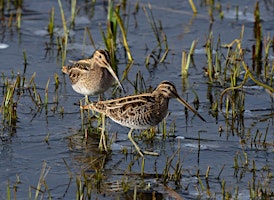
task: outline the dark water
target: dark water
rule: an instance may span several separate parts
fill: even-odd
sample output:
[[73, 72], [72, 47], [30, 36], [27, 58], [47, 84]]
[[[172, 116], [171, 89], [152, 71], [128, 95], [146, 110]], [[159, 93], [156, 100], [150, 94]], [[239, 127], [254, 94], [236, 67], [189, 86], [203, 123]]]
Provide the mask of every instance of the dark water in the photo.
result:
[[[273, 139], [273, 102], [265, 90], [259, 87], [246, 88], [244, 120], [233, 123], [225, 120], [224, 115], [220, 112], [217, 119], [210, 115], [210, 103], [208, 97], [210, 86], [202, 68], [207, 66], [207, 59], [203, 49], [211, 25], [207, 6], [197, 2], [198, 14], [194, 17], [187, 1], [150, 1], [155, 20], [160, 20], [167, 38], [170, 51], [164, 63], [159, 64], [155, 67], [152, 60], [148, 70], [145, 66], [145, 58], [158, 44], [142, 8], [148, 5], [146, 1], [139, 1], [140, 9], [135, 18], [132, 14], [136, 1], [128, 1], [129, 16], [127, 37], [134, 60], [134, 64], [128, 74], [128, 79], [122, 82], [129, 95], [135, 91], [129, 81], [135, 81], [136, 73], [140, 73], [145, 81], [147, 87], [155, 87], [163, 80], [170, 80], [174, 82], [180, 95], [192, 104], [195, 97], [194, 91], [198, 94], [200, 103], [199, 113], [206, 119], [207, 123], [202, 122], [190, 113], [186, 119], [184, 110], [176, 100], [171, 100], [169, 109], [171, 114], [167, 119], [168, 131], [175, 122], [175, 138], [162, 139], [161, 132], [156, 138], [152, 145], [139, 141], [140, 146], [147, 148], [151, 147], [160, 153], [160, 157], [148, 157], [145, 161], [145, 172], [149, 176], [142, 178], [138, 175], [141, 169], [141, 159], [136, 160], [133, 154], [126, 156], [119, 151], [126, 146], [131, 151], [131, 144], [127, 138], [128, 128], [122, 127], [109, 120], [107, 124], [108, 135], [119, 137], [112, 145], [112, 153], [106, 156], [98, 151], [98, 136], [91, 137], [86, 141], [82, 139], [79, 106], [75, 105], [83, 97], [72, 90], [68, 78], [62, 74], [60, 58], [56, 45], [56, 36], [62, 32], [62, 24], [59, 10], [58, 1], [23, 1], [21, 30], [3, 25], [0, 31], [0, 43], [7, 44], [8, 48], [0, 49], [0, 72], [11, 79], [13, 73], [24, 73], [23, 52], [26, 52], [28, 63], [26, 73], [27, 81], [36, 72], [35, 83], [43, 100], [46, 84], [49, 79], [49, 108], [38, 110], [26, 92], [21, 96], [17, 106], [18, 120], [16, 129], [11, 131], [3, 128], [1, 132], [2, 140], [0, 147], [0, 197], [5, 200], [8, 179], [11, 187], [17, 186], [16, 199], [27, 199], [30, 189], [33, 199], [44, 160], [50, 169], [45, 179], [51, 195], [53, 199], [76, 199], [76, 177], [80, 176], [82, 169], [89, 174], [95, 174], [95, 169], [102, 168], [104, 186], [99, 190], [93, 188], [92, 198], [114, 199], [116, 195], [130, 200], [131, 192], [123, 195], [119, 192], [113, 193], [115, 186], [120, 187], [122, 182], [130, 183], [132, 192], [135, 184], [151, 186], [140, 198], [151, 198], [151, 190], [156, 191], [157, 198], [175, 199], [175, 194], [188, 199], [196, 199], [200, 194], [202, 199], [210, 196], [218, 198], [222, 198], [222, 179], [226, 184], [224, 188], [234, 196], [237, 185], [240, 199], [249, 199], [249, 181], [252, 186], [252, 180], [273, 192], [273, 180], [267, 178], [267, 174], [274, 172]], [[106, 8], [104, 2], [98, 2], [94, 5], [85, 1], [78, 1], [77, 6], [80, 10], [76, 19], [75, 28], [71, 33], [68, 45], [67, 60], [75, 60], [90, 56], [94, 50], [89, 41], [83, 46], [84, 29], [88, 26], [97, 47], [104, 48], [99, 25], [104, 29], [106, 25]], [[219, 35], [223, 44], [227, 44], [239, 37], [243, 24], [245, 28], [242, 45], [250, 51], [254, 43], [253, 28], [254, 23], [253, 14], [255, 1], [246, 1], [242, 4], [236, 0], [229, 3], [221, 2], [224, 12], [224, 20], [220, 19], [216, 10], [211, 28], [216, 42]], [[162, 179], [156, 179], [156, 174], [162, 174], [168, 159], [180, 149], [173, 161], [173, 167], [178, 160], [182, 167], [182, 176], [178, 186], [171, 180], [168, 185], [172, 193], [161, 183]], [[269, 1], [265, 1], [260, 4], [263, 31], [263, 35], [273, 37], [274, 33], [274, 4]], [[194, 57], [195, 67], [190, 68], [188, 78], [184, 83], [181, 76], [181, 58], [182, 50], [188, 50], [193, 40], [199, 40]], [[246, 137], [249, 143], [258, 130], [263, 136], [268, 132], [266, 139], [270, 145], [265, 148], [248, 144], [241, 144], [240, 140]], [[52, 7], [55, 8], [56, 32], [52, 42], [47, 32], [49, 14]], [[127, 62], [123, 49], [118, 48], [117, 57], [119, 61], [119, 75], [121, 78]], [[236, 156], [240, 163], [244, 163], [247, 155], [248, 164], [246, 168], [240, 168], [238, 172], [232, 167]], [[70, 15], [70, 1], [63, 1], [63, 6], [67, 19]], [[204, 186], [210, 187], [202, 190], [196, 175], [199, 170]], [[59, 76], [60, 85], [55, 91], [54, 74]], [[253, 160], [256, 166], [256, 178], [251, 171]], [[210, 166], [209, 181], [205, 182], [205, 173]], [[246, 55], [247, 63], [251, 64], [251, 51]], [[219, 93], [224, 89], [212, 87], [213, 93]], [[240, 13], [236, 20], [235, 8], [238, 4]], [[104, 96], [111, 99], [111, 89]], [[273, 62], [273, 51], [270, 51], [270, 62]], [[219, 131], [220, 125], [224, 129], [221, 135]], [[70, 180], [69, 169], [73, 174]], [[0, 100], [3, 101], [3, 93], [1, 93]], [[218, 176], [223, 166], [224, 168], [218, 179]], [[16, 183], [18, 176], [21, 183]], [[4, 16], [10, 16], [7, 11]], [[64, 114], [59, 113], [64, 108]]]

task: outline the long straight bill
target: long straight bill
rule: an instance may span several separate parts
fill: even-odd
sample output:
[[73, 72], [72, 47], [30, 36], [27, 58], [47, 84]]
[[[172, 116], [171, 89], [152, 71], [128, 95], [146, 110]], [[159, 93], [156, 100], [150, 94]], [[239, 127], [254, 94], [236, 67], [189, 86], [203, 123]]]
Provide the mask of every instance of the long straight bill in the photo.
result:
[[111, 74], [115, 79], [118, 84], [125, 94], [125, 90], [119, 80], [112, 68], [109, 64], [110, 63], [106, 63], [107, 67], [106, 67]]
[[176, 96], [178, 101], [181, 103], [195, 114], [202, 120], [206, 122], [206, 120], [192, 107], [183, 99], [179, 96], [177, 94]]

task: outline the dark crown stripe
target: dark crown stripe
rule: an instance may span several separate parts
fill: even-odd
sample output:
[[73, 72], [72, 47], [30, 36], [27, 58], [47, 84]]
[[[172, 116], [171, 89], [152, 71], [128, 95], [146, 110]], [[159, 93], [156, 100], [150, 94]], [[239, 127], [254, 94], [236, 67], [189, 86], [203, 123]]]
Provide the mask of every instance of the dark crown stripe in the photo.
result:
[[164, 81], [162, 82], [161, 83], [161, 84], [165, 84], [170, 85], [174, 87], [176, 86], [171, 82], [169, 81]]
[[101, 49], [97, 51], [102, 54], [103, 54], [108, 63], [110, 63], [111, 59], [110, 61], [110, 55], [109, 51]]

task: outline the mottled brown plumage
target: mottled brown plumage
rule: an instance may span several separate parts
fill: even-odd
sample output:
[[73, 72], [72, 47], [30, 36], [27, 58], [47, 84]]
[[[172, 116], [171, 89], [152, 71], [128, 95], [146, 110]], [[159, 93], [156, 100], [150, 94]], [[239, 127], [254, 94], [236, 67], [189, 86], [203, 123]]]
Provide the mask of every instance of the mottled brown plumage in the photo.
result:
[[116, 81], [123, 90], [123, 88], [118, 78], [114, 72], [110, 64], [110, 58], [108, 50], [96, 50], [91, 58], [87, 59], [80, 60], [76, 62], [71, 66], [63, 66], [62, 71], [67, 74], [68, 74], [73, 88], [76, 92], [85, 95], [86, 97], [89, 95], [96, 95], [100, 94], [104, 92], [113, 85]]
[[150, 154], [154, 155], [154, 153], [148, 152], [142, 152], [138, 146], [134, 141], [131, 136], [133, 129], [147, 129], [156, 125], [163, 120], [163, 118], [167, 116], [169, 100], [172, 98], [176, 98], [186, 107], [196, 114], [200, 118], [205, 121], [203, 117], [183, 99], [178, 95], [176, 88], [171, 82], [167, 81], [163, 81], [152, 93], [148, 93], [137, 95], [129, 96], [111, 100], [95, 102], [90, 104], [83, 107], [85, 109], [91, 109], [104, 114], [109, 117], [115, 122], [132, 129], [128, 132], [128, 136], [131, 141], [140, 155], [143, 156], [143, 153]]

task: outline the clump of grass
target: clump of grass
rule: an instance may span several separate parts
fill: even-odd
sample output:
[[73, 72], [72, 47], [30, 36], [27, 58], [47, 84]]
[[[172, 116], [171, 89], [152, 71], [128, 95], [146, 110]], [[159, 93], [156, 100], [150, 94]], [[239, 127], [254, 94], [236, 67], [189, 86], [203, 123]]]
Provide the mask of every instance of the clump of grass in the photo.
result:
[[[38, 183], [36, 187], [35, 188], [36, 192], [35, 193], [34, 199], [37, 200], [39, 198], [39, 194], [41, 194], [41, 197], [40, 198], [46, 194], [46, 193], [48, 194], [48, 198], [50, 199], [52, 198], [50, 192], [50, 191], [46, 183], [46, 178], [49, 172], [51, 167], [47, 166], [46, 160], [45, 162], [44, 160], [42, 167]], [[42, 189], [44, 186], [44, 190]]]
[[40, 107], [41, 104], [42, 106], [42, 102], [41, 95], [38, 93], [36, 83], [34, 81], [36, 74], [37, 73], [33, 73], [32, 77], [30, 78], [29, 83], [27, 87], [27, 88], [31, 88], [31, 90], [29, 90], [30, 95], [32, 99], [36, 106], [36, 107]]
[[[23, 65], [24, 65], [22, 75], [19, 71], [16, 76], [12, 70], [11, 76], [7, 77], [2, 72], [2, 82], [5, 84], [2, 86], [3, 90], [3, 95], [4, 97], [0, 107], [0, 112], [2, 115], [2, 121], [4, 128], [8, 130], [11, 133], [17, 128], [16, 125], [18, 118], [17, 111], [18, 107], [18, 103], [23, 95], [28, 97], [33, 105], [30, 104], [30, 113], [33, 113], [32, 121], [37, 115], [37, 113], [41, 112], [43, 108], [46, 108], [46, 115], [48, 111], [47, 107], [49, 103], [49, 88], [50, 78], [48, 81], [45, 88], [45, 98], [42, 100], [40, 93], [39, 93], [36, 85], [35, 80], [36, 73], [34, 72], [32, 76], [28, 80], [26, 77], [26, 73], [28, 64], [26, 51], [23, 51]], [[58, 77], [55, 76], [55, 98], [54, 106], [51, 110], [55, 113], [55, 106], [57, 109], [58, 99], [58, 91], [56, 88], [58, 88]]]
[[181, 73], [183, 77], [186, 77], [188, 75], [188, 71], [190, 64], [190, 62], [195, 50], [195, 48], [198, 42], [197, 40], [194, 40], [192, 43], [190, 50], [188, 54], [184, 51], [182, 53], [182, 58]]
[[59, 7], [60, 9], [62, 22], [64, 34], [64, 35], [60, 37], [58, 41], [59, 41], [59, 47], [61, 51], [61, 62], [62, 66], [64, 66], [66, 58], [66, 54], [68, 41], [69, 29], [67, 28], [67, 24], [64, 12], [62, 5], [61, 0], [58, 0]]
[[[155, 21], [155, 19], [152, 10], [150, 3], [149, 5], [148, 3], [148, 7], [149, 13], [146, 8], [147, 7], [143, 7], [144, 12], [146, 16], [147, 20], [150, 25], [155, 37], [157, 44], [155, 48], [147, 55], [145, 62], [147, 69], [151, 63], [150, 62], [150, 61], [152, 58], [154, 62], [153, 66], [157, 66], [158, 63], [163, 63], [166, 58], [168, 54], [169, 50], [168, 43], [166, 35], [163, 30], [162, 24], [160, 20], [158, 21], [158, 25]], [[164, 48], [163, 46], [164, 44]]]
[[[268, 181], [273, 178], [273, 174], [269, 173], [269, 166], [264, 166], [260, 169], [256, 165], [256, 163], [254, 159], [251, 160], [248, 156], [248, 153], [244, 151], [241, 152], [243, 153], [237, 152], [234, 158], [234, 175], [237, 179], [238, 182], [242, 182], [240, 181], [249, 175], [249, 176], [251, 180], [245, 181], [249, 190], [249, 198], [252, 199], [260, 198], [267, 199], [273, 197], [273, 188], [270, 187], [271, 181]], [[235, 197], [238, 197], [239, 189], [238, 185], [237, 187], [236, 185], [235, 192]], [[258, 172], [260, 172], [260, 175], [258, 175]]]
[[103, 167], [105, 164], [105, 157], [104, 155], [102, 163], [97, 163], [99, 161], [97, 160], [93, 160], [89, 162], [91, 163], [95, 162], [96, 163], [99, 165], [95, 167], [93, 167], [93, 171], [95, 172], [91, 173], [87, 172], [84, 170], [81, 171], [81, 175], [76, 176], [76, 199], [91, 199], [92, 194], [94, 194], [95, 190], [97, 193], [101, 193], [101, 191], [107, 189], [103, 187], [104, 185], [103, 181], [105, 176], [103, 172]]
[[[170, 181], [174, 181], [176, 185], [180, 185], [180, 181], [182, 176], [182, 172], [183, 168], [182, 167], [182, 163], [180, 159], [180, 148], [178, 148], [178, 150], [169, 158], [167, 158], [166, 164], [162, 174], [161, 179], [163, 183], [163, 184], [167, 184]], [[177, 160], [175, 164], [175, 166], [172, 165], [177, 154]]]
[[17, 111], [16, 106], [17, 108], [17, 102], [14, 100], [15, 88], [18, 83], [19, 78], [18, 80], [17, 78], [15, 83], [11, 85], [7, 80], [6, 85], [6, 90], [4, 95], [4, 99], [2, 103], [1, 108], [2, 117], [3, 124], [7, 124], [10, 127], [16, 128], [17, 116]]
[[174, 119], [171, 124], [169, 130], [167, 126], [166, 118], [165, 118], [161, 121], [163, 122], [160, 122], [159, 126], [159, 130], [162, 134], [162, 139], [164, 140], [169, 137], [170, 137], [174, 138], [175, 136], [176, 124]]
[[212, 50], [213, 52], [213, 46], [212, 42], [213, 40], [213, 36], [212, 32], [211, 32], [208, 37], [205, 45], [207, 58], [207, 66], [208, 64], [207, 70], [207, 74], [209, 78], [209, 81], [212, 82], [213, 80], [213, 72], [214, 74], [213, 67], [213, 55]]
[[154, 127], [151, 128], [144, 131], [143, 130], [140, 136], [141, 141], [142, 140], [149, 141], [149, 142], [153, 141], [156, 135], [156, 128]]
[[130, 50], [127, 40], [127, 31], [125, 27], [124, 22], [120, 16], [120, 5], [114, 5], [114, 2], [109, 0], [108, 3], [107, 27], [106, 33], [101, 29], [102, 36], [106, 47], [111, 54], [111, 60], [115, 67], [116, 65], [116, 56], [115, 54], [117, 46], [118, 28], [119, 27], [122, 34], [122, 39], [123, 43], [128, 59], [129, 62], [132, 62], [133, 60]]
[[[52, 199], [52, 198], [49, 187], [48, 186], [46, 183], [46, 178], [50, 170], [50, 168], [45, 161], [44, 161], [42, 166], [40, 175], [37, 186], [30, 186], [29, 191], [28, 199], [35, 199], [33, 200], [42, 199], [47, 193], [47, 197], [48, 199]], [[7, 200], [16, 199], [16, 195], [18, 184], [21, 184], [20, 178], [17, 174], [17, 179], [14, 185], [13, 186], [14, 191], [13, 195], [13, 199], [12, 197], [12, 193], [10, 189], [11, 188], [10, 181], [8, 181], [7, 188]], [[30, 190], [35, 190], [35, 194], [33, 198], [32, 196], [32, 191]]]
[[13, 199], [16, 199], [16, 193], [20, 184], [22, 183], [20, 179], [19, 175], [16, 175], [16, 180], [14, 184], [13, 185], [13, 186], [10, 185], [10, 181], [8, 179], [7, 188], [7, 200], [11, 200], [12, 198], [10, 197], [12, 196], [11, 187], [13, 188], [13, 194], [14, 198]]
[[[222, 108], [223, 101], [223, 97], [226, 96], [226, 104], [225, 114], [228, 119], [231, 116], [232, 119], [239, 119], [243, 118], [243, 113], [245, 109], [245, 93], [243, 89], [248, 79], [250, 79], [259, 86], [261, 86], [271, 93], [273, 93], [274, 90], [271, 86], [271, 81], [264, 83], [260, 81], [254, 76], [252, 71], [249, 68], [245, 61], [245, 50], [242, 46], [242, 40], [244, 32], [244, 25], [239, 38], [234, 40], [229, 44], [225, 44], [221, 45], [220, 39], [218, 40], [217, 47], [215, 51], [215, 59], [213, 52], [213, 35], [211, 32], [205, 45], [206, 47], [207, 62], [208, 66], [206, 69], [206, 74], [208, 77], [210, 84], [219, 85], [227, 88], [220, 94], [220, 108]], [[211, 97], [210, 99], [212, 103], [212, 113], [217, 117], [218, 111], [218, 102]], [[270, 67], [266, 57], [265, 61], [265, 70], [264, 77], [269, 77], [270, 72], [269, 71]], [[221, 48], [227, 48], [227, 54], [223, 62], [223, 57], [221, 52]], [[266, 43], [266, 54], [267, 56], [270, 43], [271, 43], [269, 39]], [[241, 78], [241, 74], [245, 74], [243, 78]]]
[[111, 53], [113, 55], [112, 57], [112, 61], [117, 61], [113, 59], [115, 55], [114, 52], [116, 51], [117, 29], [117, 21], [115, 13], [115, 11], [119, 13], [120, 9], [120, 7], [118, 6], [114, 6], [114, 2], [112, 1], [108, 1], [108, 8], [107, 21], [107, 25], [106, 36], [103, 30], [101, 29], [102, 36], [106, 47]]
[[248, 147], [252, 149], [253, 148], [255, 148], [257, 150], [265, 150], [270, 147], [273, 146], [274, 146], [271, 140], [269, 140], [269, 133], [270, 123], [268, 123], [266, 127], [265, 132], [263, 132], [258, 129], [257, 129], [255, 133], [252, 133], [254, 134], [248, 132], [248, 134], [247, 134], [241, 138], [241, 143], [243, 147], [244, 148]]
[[[243, 87], [246, 82], [248, 79], [249, 78], [255, 82], [258, 86], [261, 86], [269, 91], [273, 93], [274, 91], [274, 89], [270, 86], [257, 80], [252, 74], [247, 66], [245, 62], [243, 62], [241, 63], [245, 70], [245, 75], [243, 80], [241, 84], [237, 85], [238, 86], [232, 86], [226, 89], [222, 92], [220, 100], [221, 102], [220, 106], [222, 106], [222, 99], [224, 95], [225, 94], [229, 91], [231, 91], [233, 92], [231, 97], [232, 97], [231, 101], [228, 99], [227, 98], [226, 111], [228, 117], [228, 108], [232, 101], [232, 114], [233, 118], [237, 116], [237, 112], [239, 115], [239, 112], [236, 111], [240, 109], [240, 114], [242, 114], [244, 110], [244, 93], [239, 94], [238, 90]], [[235, 81], [232, 82], [233, 85], [235, 84], [236, 85], [238, 83]], [[239, 102], [240, 104], [235, 105], [236, 102]], [[231, 79], [234, 80], [236, 79]]]
[[20, 31], [22, 22], [22, 14], [23, 2], [25, 1], [19, 0], [10, 1], [0, 0], [0, 14], [1, 20], [0, 18], [2, 28], [7, 27], [9, 28], [16, 27], [18, 31]]
[[[242, 154], [242, 156], [238, 151], [234, 157], [234, 161], [233, 165], [234, 171], [234, 176], [237, 177], [238, 177], [238, 172], [239, 174], [240, 169], [242, 169], [242, 171], [246, 171], [249, 164], [249, 162], [246, 152], [243, 151]], [[241, 180], [241, 176], [239, 176], [240, 178]]]
[[147, 11], [146, 7], [143, 7], [143, 9], [149, 24], [150, 24], [151, 27], [155, 37], [157, 41], [157, 45], [161, 48], [162, 45], [161, 38], [162, 25], [160, 20], [158, 25], [156, 24], [154, 16], [152, 11], [151, 6], [152, 5], [148, 4], [149, 14]]

